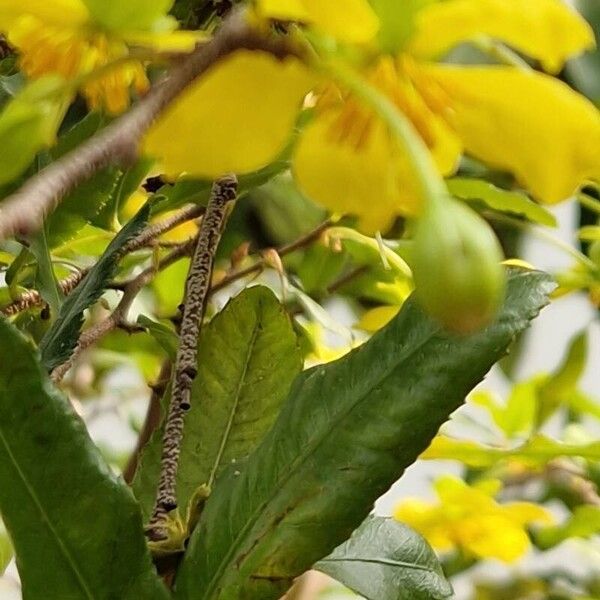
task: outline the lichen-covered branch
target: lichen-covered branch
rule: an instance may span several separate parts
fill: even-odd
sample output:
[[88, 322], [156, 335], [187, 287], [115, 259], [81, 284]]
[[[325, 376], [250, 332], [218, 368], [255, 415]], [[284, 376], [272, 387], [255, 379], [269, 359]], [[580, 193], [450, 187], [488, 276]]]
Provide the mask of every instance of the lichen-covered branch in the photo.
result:
[[187, 278], [180, 331], [180, 341], [172, 377], [171, 398], [164, 431], [160, 474], [155, 505], [147, 530], [149, 539], [157, 541], [166, 537], [163, 525], [167, 514], [177, 507], [176, 492], [176, 480], [185, 413], [190, 407], [190, 394], [192, 384], [197, 372], [197, 346], [211, 281], [211, 276], [216, 252], [228, 211], [228, 204], [235, 199], [237, 191], [237, 179], [230, 174], [215, 182], [202, 222], [197, 244], [193, 254]]

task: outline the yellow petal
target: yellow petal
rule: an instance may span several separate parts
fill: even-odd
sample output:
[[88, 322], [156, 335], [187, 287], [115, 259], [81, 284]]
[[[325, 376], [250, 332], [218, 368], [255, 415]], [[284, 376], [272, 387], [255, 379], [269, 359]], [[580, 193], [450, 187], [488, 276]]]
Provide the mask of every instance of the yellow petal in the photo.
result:
[[143, 142], [143, 150], [161, 161], [165, 171], [170, 173], [185, 172], [198, 177], [215, 178], [227, 172], [246, 173], [266, 165], [283, 149], [295, 122], [301, 102], [313, 83], [311, 75], [298, 60], [291, 58], [280, 61], [269, 54], [242, 50], [236, 52], [214, 67], [183, 93], [150, 130]]
[[302, 190], [311, 198], [333, 212], [354, 214], [360, 217], [362, 229], [368, 232], [384, 231], [399, 213], [415, 213], [419, 204], [408, 166], [389, 136], [383, 124], [375, 119], [363, 126], [369, 128], [368, 134], [357, 140], [339, 139], [339, 123], [343, 115], [342, 111], [331, 109], [320, 115], [303, 131], [294, 155], [293, 166], [295, 176]]
[[445, 2], [433, 2], [418, 13], [416, 31], [410, 42], [410, 51], [420, 57], [432, 57], [441, 55], [460, 43], [484, 35], [503, 41], [514, 48], [533, 58], [539, 59], [548, 71], [557, 73], [567, 58], [594, 46], [594, 34], [587, 22], [561, 0], [449, 0]]
[[205, 41], [209, 38], [205, 32], [199, 31], [177, 30], [179, 31], [144, 32], [146, 31], [122, 32], [121, 37], [131, 45], [149, 48], [161, 52], [188, 52], [192, 51], [198, 42]]
[[87, 9], [81, 0], [0, 0], [0, 30], [5, 31], [20, 17], [28, 15], [36, 17], [48, 25], [73, 27], [84, 23], [90, 18]]
[[451, 108], [446, 115], [461, 139], [467, 152], [494, 167], [509, 171], [542, 202], [553, 203], [568, 199], [587, 178], [593, 178], [600, 174], [600, 114], [593, 104], [558, 80], [542, 74], [506, 67], [458, 67], [429, 65], [420, 69], [431, 82], [436, 82], [451, 99]]
[[307, 21], [311, 18], [303, 0], [257, 0], [257, 10], [259, 14], [265, 18], [269, 18], [274, 20], [289, 21]]
[[485, 514], [479, 515], [475, 514], [468, 519], [464, 519], [456, 530], [461, 546], [476, 556], [484, 558], [496, 558], [508, 563], [516, 561], [526, 553], [530, 546], [530, 540], [523, 528], [513, 524], [510, 520], [499, 514]]
[[400, 308], [399, 306], [381, 306], [369, 310], [364, 313], [354, 327], [372, 333], [379, 330], [390, 322], [393, 317], [397, 314]]
[[527, 502], [514, 502], [502, 506], [504, 514], [513, 522], [520, 525], [526, 525], [537, 522], [548, 524], [552, 524], [554, 520], [551, 513], [541, 506]]
[[312, 24], [317, 28], [341, 41], [352, 43], [362, 43], [370, 41], [375, 37], [379, 28], [378, 18], [366, 0], [345, 0], [341, 10], [339, 0], [259, 0], [258, 5], [259, 15], [273, 19], [303, 21]]

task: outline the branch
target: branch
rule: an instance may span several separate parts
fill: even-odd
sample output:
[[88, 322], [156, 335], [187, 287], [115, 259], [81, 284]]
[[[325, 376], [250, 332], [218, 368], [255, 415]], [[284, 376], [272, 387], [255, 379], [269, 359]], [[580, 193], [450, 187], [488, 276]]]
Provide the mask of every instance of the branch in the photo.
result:
[[171, 373], [171, 364], [169, 360], [165, 360], [162, 365], [158, 378], [155, 384], [151, 385], [152, 392], [150, 398], [145, 419], [141, 429], [134, 449], [123, 472], [123, 478], [129, 485], [133, 480], [142, 452], [154, 432], [160, 424], [161, 416], [161, 400], [167, 386]]
[[[150, 282], [157, 272], [162, 270], [179, 260], [190, 255], [196, 246], [197, 237], [182, 244], [159, 261], [158, 265], [148, 267], [141, 273], [132, 279], [118, 286], [125, 293], [112, 314], [103, 321], [83, 332], [75, 349], [69, 360], [63, 364], [55, 368], [51, 377], [55, 382], [59, 382], [75, 362], [83, 351], [100, 340], [104, 336], [118, 327], [127, 323], [126, 316], [132, 302], [139, 291]], [[333, 223], [328, 219], [312, 230], [291, 243], [279, 247], [276, 251], [280, 256], [284, 256], [292, 252], [303, 248], [316, 241], [327, 228]], [[220, 281], [209, 288], [209, 296], [235, 281], [255, 273], [259, 273], [265, 266], [265, 259], [260, 259], [251, 266], [228, 274]], [[133, 243], [145, 234], [143, 233], [132, 241]], [[191, 207], [190, 212], [194, 208], [199, 211], [199, 207]], [[39, 294], [36, 292], [28, 292], [28, 294]]]
[[52, 382], [59, 383], [78, 358], [82, 352], [94, 344], [100, 339], [118, 327], [123, 326], [127, 329], [127, 315], [134, 300], [143, 287], [149, 283], [157, 272], [166, 268], [184, 256], [189, 255], [196, 242], [196, 237], [178, 247], [161, 260], [158, 265], [148, 267], [132, 280], [125, 285], [123, 296], [115, 309], [107, 318], [83, 332], [72, 354], [66, 362], [56, 367], [51, 374]]
[[197, 372], [197, 355], [198, 341], [210, 286], [213, 266], [218, 245], [227, 215], [228, 204], [235, 199], [237, 191], [237, 179], [231, 175], [217, 180], [213, 186], [210, 199], [205, 213], [187, 277], [180, 332], [180, 339], [172, 377], [170, 405], [165, 423], [160, 473], [154, 510], [147, 529], [148, 538], [154, 541], [166, 539], [167, 535], [164, 528], [168, 513], [177, 507], [176, 492], [176, 481], [181, 443], [183, 435], [184, 415], [191, 406], [191, 387]]
[[[279, 247], [276, 251], [279, 256], [284, 256], [309, 245], [313, 242], [320, 238], [321, 234], [333, 224], [331, 219], [327, 219], [312, 230], [294, 241], [288, 244]], [[265, 258], [262, 258], [255, 263], [241, 270], [230, 272], [217, 283], [212, 286], [209, 293], [212, 294], [226, 287], [231, 283], [245, 277], [256, 273], [260, 273], [266, 264]]]
[[291, 50], [284, 40], [264, 37], [246, 22], [243, 13], [237, 11], [228, 18], [212, 40], [200, 46], [178, 65], [171, 70], [143, 99], [128, 112], [91, 138], [29, 179], [22, 187], [0, 204], [0, 240], [15, 235], [25, 235], [39, 228], [45, 217], [54, 210], [65, 195], [100, 170], [114, 164], [128, 165], [135, 159], [141, 138], [155, 120], [186, 87], [221, 59], [238, 49], [262, 50], [280, 57], [290, 54]]
[[[192, 205], [183, 209], [175, 214], [156, 223], [147, 228], [124, 245], [121, 251], [121, 256], [138, 250], [152, 243], [157, 237], [183, 223], [201, 216], [205, 210], [203, 206]], [[29, 290], [4, 307], [0, 308], [0, 314], [10, 317], [32, 307], [44, 305], [44, 301], [38, 290]], [[73, 291], [89, 271], [89, 267], [78, 271], [59, 281], [58, 285], [63, 294], [67, 295]]]

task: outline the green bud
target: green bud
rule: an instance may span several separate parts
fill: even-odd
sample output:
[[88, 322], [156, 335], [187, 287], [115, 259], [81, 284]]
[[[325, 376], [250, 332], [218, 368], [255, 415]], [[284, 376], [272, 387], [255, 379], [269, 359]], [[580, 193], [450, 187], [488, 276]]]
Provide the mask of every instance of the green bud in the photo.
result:
[[494, 317], [504, 297], [506, 275], [502, 264], [503, 254], [498, 241], [490, 226], [473, 211], [454, 199], [441, 204], [437, 203], [429, 207], [420, 219], [415, 232], [413, 266], [417, 298], [426, 311], [446, 328], [456, 333], [467, 334], [484, 326]]

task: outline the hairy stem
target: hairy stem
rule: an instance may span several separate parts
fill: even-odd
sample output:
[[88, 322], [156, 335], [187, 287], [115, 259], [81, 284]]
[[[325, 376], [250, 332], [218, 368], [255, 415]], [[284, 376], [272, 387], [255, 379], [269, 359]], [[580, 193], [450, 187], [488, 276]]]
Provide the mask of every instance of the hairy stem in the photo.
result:
[[176, 480], [184, 423], [184, 415], [190, 407], [190, 393], [192, 384], [197, 372], [197, 353], [198, 341], [210, 286], [212, 270], [216, 252], [228, 211], [228, 204], [235, 199], [237, 191], [237, 179], [229, 174], [215, 182], [203, 220], [187, 277], [180, 332], [180, 341], [172, 377], [170, 405], [165, 424], [160, 474], [154, 510], [147, 529], [147, 536], [154, 541], [166, 538], [164, 523], [168, 513], [177, 507], [176, 492]]

